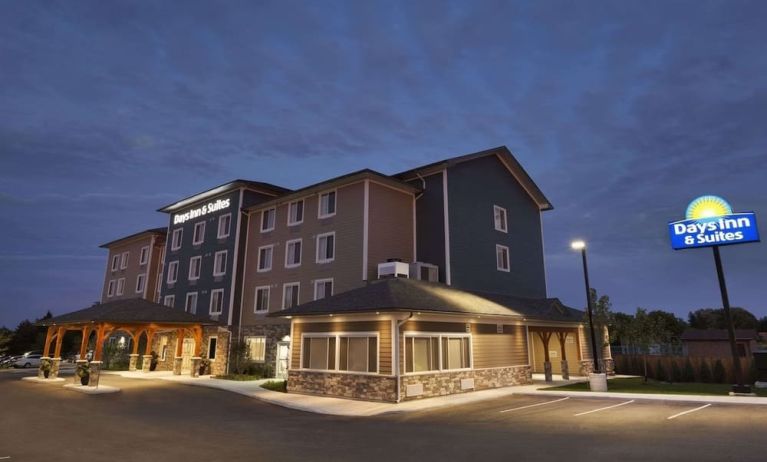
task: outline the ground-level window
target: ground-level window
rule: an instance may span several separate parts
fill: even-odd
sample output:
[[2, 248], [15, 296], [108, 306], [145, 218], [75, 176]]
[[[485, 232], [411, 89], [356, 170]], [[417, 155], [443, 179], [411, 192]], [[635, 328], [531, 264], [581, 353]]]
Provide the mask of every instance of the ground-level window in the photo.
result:
[[470, 335], [446, 334], [422, 335], [405, 335], [405, 360], [406, 372], [411, 373], [444, 370], [452, 370], [467, 369], [471, 367], [471, 360], [470, 347], [471, 339]]
[[510, 272], [509, 251], [509, 247], [501, 245], [496, 245], [497, 270], [501, 271]]
[[195, 314], [197, 309], [198, 296], [198, 292], [190, 292], [186, 294], [185, 307], [185, 311], [191, 313]]
[[146, 274], [142, 273], [142, 274], [137, 275], [137, 279], [135, 291], [137, 293], [143, 293], [144, 291], [145, 284], [146, 278]]
[[251, 336], [245, 337], [245, 341], [247, 348], [248, 358], [252, 361], [260, 362], [264, 362], [265, 358], [265, 353], [266, 337], [262, 336]]
[[333, 370], [366, 373], [378, 373], [378, 336], [374, 333], [351, 333], [349, 334], [313, 334], [305, 335], [302, 339], [302, 368], [316, 370]]
[[270, 286], [260, 286], [255, 288], [255, 293], [254, 312], [259, 313], [268, 312], [269, 306]]
[[164, 335], [160, 337], [159, 347], [160, 353], [161, 351], [160, 358], [163, 362], [164, 361], [166, 360], [168, 347], [168, 337]]
[[210, 307], [209, 314], [214, 315], [223, 313], [223, 307], [224, 289], [216, 289], [211, 291]]
[[217, 337], [210, 337], [208, 341], [208, 348], [207, 353], [208, 359], [212, 361], [216, 359], [217, 339]]
[[170, 307], [174, 307], [175, 303], [175, 296], [173, 295], [168, 295], [164, 297], [164, 305]]

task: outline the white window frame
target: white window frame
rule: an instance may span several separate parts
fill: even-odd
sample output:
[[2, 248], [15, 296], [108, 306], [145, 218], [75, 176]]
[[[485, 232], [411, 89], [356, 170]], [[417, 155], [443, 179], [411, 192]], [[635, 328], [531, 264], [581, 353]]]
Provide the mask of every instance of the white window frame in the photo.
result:
[[[253, 309], [255, 314], [269, 313], [269, 307], [271, 300], [271, 286], [265, 285], [267, 286], [259, 286], [255, 287], [254, 296], [254, 302]], [[258, 307], [259, 296], [259, 292], [265, 290], [267, 294], [266, 299], [266, 309], [259, 310]]]
[[[496, 262], [497, 271], [510, 272], [510, 254], [509, 247], [504, 245], [496, 244], [496, 250], [495, 254]], [[505, 264], [506, 262], [506, 268], [503, 268], [499, 263], [499, 250], [505, 250], [506, 259]]]
[[[259, 228], [261, 233], [265, 233], [273, 231], [275, 229], [277, 218], [276, 220], [277, 211], [276, 207], [272, 207], [261, 212], [261, 219], [259, 224]], [[272, 212], [274, 216], [271, 227], [269, 228], [264, 228], [264, 221], [267, 213]]]
[[[224, 300], [224, 289], [215, 289], [210, 292], [209, 315], [219, 315], [223, 314]], [[215, 299], [214, 294], [219, 293], [221, 294], [220, 301], [221, 299], [221, 311], [215, 312], [213, 310], [213, 303]]]
[[[264, 335], [251, 335], [244, 337], [244, 341], [246, 345], [248, 353], [248, 360], [258, 363], [265, 363], [266, 358], [267, 344], [267, 337]], [[250, 356], [250, 345], [248, 341], [250, 339], [256, 339], [254, 338], [263, 339], [263, 359], [255, 359]]]
[[121, 254], [120, 267], [120, 269], [123, 270], [127, 268], [128, 266], [129, 259], [130, 253], [129, 251], [126, 251]]
[[[318, 219], [322, 219], [331, 217], [337, 214], [338, 206], [338, 194], [337, 189], [332, 189], [334, 190], [329, 190], [318, 193]], [[334, 209], [332, 213], [322, 214], [322, 197], [330, 194], [334, 192]]]
[[[221, 250], [223, 251], [218, 251], [214, 253], [213, 270], [213, 276], [218, 277], [226, 275], [227, 269], [228, 250]], [[224, 262], [222, 270], [219, 273], [217, 270], [217, 266], [219, 255], [224, 255]]]
[[[168, 263], [166, 281], [169, 285], [177, 282], [178, 278], [178, 269], [179, 261], [175, 260]], [[172, 274], [174, 276], [172, 280], [171, 278]]]
[[111, 267], [111, 271], [114, 272], [118, 270], [119, 268], [121, 254], [114, 254], [112, 257]]
[[282, 310], [286, 309], [285, 300], [286, 302], [286, 288], [290, 287], [294, 287], [294, 286], [298, 288], [296, 292], [296, 298], [295, 302], [293, 306], [297, 306], [300, 302], [300, 282], [290, 282], [288, 283], [284, 283], [282, 289], [282, 301], [281, 308]]
[[181, 248], [183, 243], [183, 228], [178, 228], [173, 231], [171, 237], [171, 250], [173, 251], [177, 250]]
[[[191, 257], [189, 261], [188, 278], [189, 281], [195, 281], [199, 279], [202, 272], [202, 256], [195, 256]], [[196, 276], [193, 275], [192, 272], [194, 268], [194, 261], [196, 260], [200, 261], [198, 271]]]
[[140, 249], [140, 254], [139, 265], [144, 265], [148, 263], [149, 250], [149, 246], [145, 246]]
[[116, 296], [120, 296], [124, 295], [125, 283], [125, 278], [119, 278], [118, 280], [117, 278], [117, 283]]
[[[495, 230], [506, 233], [508, 233], [508, 216], [507, 209], [494, 204], [493, 209], [493, 216], [494, 226]], [[496, 219], [496, 215], [500, 213], [503, 218], [502, 223], [499, 223]]]
[[137, 275], [135, 292], [138, 293], [143, 293], [145, 289], [146, 283], [146, 273], [141, 273]]
[[[206, 221], [203, 220], [195, 223], [193, 229], [193, 240], [192, 245], [199, 245], [204, 242], [206, 227]], [[198, 233], [198, 227], [202, 230]], [[200, 238], [198, 239], [195, 238]]]
[[[405, 342], [403, 346], [403, 360], [404, 358], [403, 371], [403, 375], [419, 375], [472, 370], [474, 365], [473, 352], [473, 338], [471, 333], [452, 332], [429, 332], [407, 331], [402, 334]], [[407, 343], [408, 339], [417, 338], [434, 338], [438, 338], [438, 368], [429, 371], [407, 372]], [[443, 369], [443, 355], [442, 338], [455, 338], [457, 337], [469, 339], [469, 364], [467, 368], [451, 369]]]
[[[286, 241], [285, 247], [285, 251], [284, 268], [293, 268], [300, 267], [302, 263], [303, 243], [302, 244], [303, 238], [299, 238], [297, 239], [293, 239]], [[298, 254], [298, 263], [288, 263], [288, 258], [290, 251], [291, 244], [295, 244], [296, 243], [300, 243], [300, 250]]]
[[[329, 263], [335, 261], [336, 250], [337, 248], [336, 235], [335, 231], [331, 232], [323, 233], [317, 235], [315, 240], [316, 254], [316, 263], [321, 264]], [[320, 253], [321, 246], [320, 245], [320, 238], [331, 236], [333, 237], [333, 256], [330, 258], [321, 258]]]
[[112, 279], [108, 281], [107, 293], [107, 297], [109, 298], [113, 297], [115, 293], [116, 281], [117, 280]]
[[[271, 271], [274, 263], [274, 250], [275, 244], [269, 244], [271, 245], [262, 246], [258, 248], [257, 261], [257, 272], [261, 273]], [[271, 249], [271, 256], [268, 267], [261, 268], [261, 251], [265, 249]]]
[[[217, 239], [222, 239], [226, 238], [230, 235], [231, 231], [231, 226], [232, 222], [231, 217], [231, 212], [223, 215], [219, 216], [218, 220], [217, 235]], [[226, 233], [222, 233], [222, 223], [225, 218], [228, 218], [228, 225], [226, 229]]]
[[[199, 299], [199, 295], [197, 291], [192, 291], [194, 292], [187, 292], [185, 298], [184, 311], [190, 313], [195, 313], [195, 315], [197, 311], [197, 307]], [[190, 296], [194, 296], [194, 303], [191, 309], [187, 309], [190, 307], [188, 307]]]
[[[300, 199], [295, 201], [289, 202], [287, 208], [287, 226], [293, 226], [298, 225], [303, 223], [306, 211], [306, 206], [305, 199]], [[293, 216], [292, 212], [292, 208], [294, 204], [299, 204], [297, 203], [302, 203], [302, 211], [300, 220], [292, 221]]]
[[330, 282], [331, 284], [331, 293], [326, 295], [322, 298], [327, 298], [332, 296], [334, 291], [334, 278], [324, 278], [322, 279], [316, 279], [313, 284], [313, 290], [314, 300], [318, 300], [318, 286], [325, 283]]
[[[208, 338], [207, 351], [207, 356], [210, 361], [215, 361], [217, 354], [216, 356], [216, 351], [218, 344], [218, 337], [214, 335]], [[211, 357], [211, 350], [210, 346], [212, 338], [216, 340], [216, 348], [213, 349], [213, 357]]]
[[[299, 360], [299, 369], [309, 371], [329, 371], [341, 374], [364, 375], [379, 375], [381, 359], [380, 353], [381, 345], [380, 332], [374, 331], [368, 331], [366, 332], [340, 332], [318, 333], [302, 333], [301, 338]], [[340, 370], [340, 337], [363, 337], [365, 338], [376, 337], [376, 372], [368, 372]], [[304, 368], [304, 343], [306, 338], [335, 338], [334, 369], [320, 369]]]
[[163, 300], [163, 304], [164, 306], [174, 308], [175, 306], [175, 295], [166, 295]]

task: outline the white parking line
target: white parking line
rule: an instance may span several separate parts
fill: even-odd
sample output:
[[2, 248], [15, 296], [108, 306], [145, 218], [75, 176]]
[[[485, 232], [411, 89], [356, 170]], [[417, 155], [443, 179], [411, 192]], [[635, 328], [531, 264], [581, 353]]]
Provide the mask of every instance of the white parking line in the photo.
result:
[[636, 400], [631, 400], [629, 401], [614, 405], [601, 408], [574, 414], [574, 416], [580, 416], [592, 413], [610, 409], [626, 405], [634, 402]]
[[667, 420], [669, 420], [694, 412], [704, 409], [712, 405], [711, 403], [699, 407], [678, 413], [667, 418]]
[[563, 401], [569, 399], [569, 397], [565, 397], [565, 398], [539, 403], [524, 406], [500, 411], [498, 412], [503, 413], [519, 410], [535, 407], [554, 403]]

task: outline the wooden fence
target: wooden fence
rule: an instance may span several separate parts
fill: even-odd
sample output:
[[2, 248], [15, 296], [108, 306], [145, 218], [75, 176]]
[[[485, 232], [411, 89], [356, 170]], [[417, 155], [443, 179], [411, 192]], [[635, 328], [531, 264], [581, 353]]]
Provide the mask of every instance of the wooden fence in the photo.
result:
[[[694, 382], [735, 383], [733, 360], [729, 358], [684, 357], [675, 356], [646, 355], [648, 377], [658, 380], [677, 382]], [[635, 375], [644, 376], [644, 355], [615, 355], [614, 358], [616, 374]], [[755, 363], [752, 357], [745, 357], [740, 359], [741, 369], [744, 374], [745, 383], [753, 383], [756, 379]]]

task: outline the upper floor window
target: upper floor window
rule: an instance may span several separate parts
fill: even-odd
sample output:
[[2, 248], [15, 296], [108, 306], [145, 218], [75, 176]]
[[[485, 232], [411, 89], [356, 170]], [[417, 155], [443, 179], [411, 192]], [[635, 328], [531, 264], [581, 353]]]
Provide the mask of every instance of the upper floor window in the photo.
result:
[[122, 252], [120, 264], [120, 269], [125, 269], [128, 267], [129, 257], [129, 252]]
[[283, 285], [283, 300], [282, 309], [291, 308], [299, 304], [299, 297], [300, 283], [296, 282], [294, 283], [287, 283]]
[[112, 256], [111, 269], [111, 271], [117, 271], [119, 267], [120, 257], [120, 256], [121, 255], [117, 254]]
[[494, 224], [495, 230], [503, 232], [508, 232], [507, 223], [507, 212], [505, 208], [498, 206], [493, 206], [494, 214]]
[[168, 307], [174, 307], [175, 303], [175, 295], [168, 295], [164, 297], [164, 301], [163, 304]]
[[197, 309], [198, 292], [190, 292], [186, 294], [185, 305], [185, 311], [190, 313], [195, 314]]
[[120, 278], [117, 280], [117, 284], [116, 295], [120, 296], [124, 294], [125, 282], [125, 278]]
[[193, 233], [193, 245], [198, 245], [203, 243], [204, 239], [205, 231], [205, 227], [206, 223], [202, 220], [201, 222], [195, 223]]
[[108, 284], [107, 293], [107, 297], [111, 297], [114, 296], [115, 290], [115, 280], [109, 280]]
[[190, 257], [190, 261], [188, 277], [189, 280], [195, 280], [199, 279], [201, 271], [201, 261], [202, 257], [200, 256]]
[[144, 265], [148, 263], [149, 251], [149, 246], [145, 246], [141, 248], [140, 253], [140, 259], [139, 263], [140, 265]]
[[169, 285], [177, 281], [178, 273], [178, 267], [179, 261], [173, 261], [169, 263], [167, 269], [167, 278], [166, 280]]
[[266, 210], [262, 211], [261, 224], [261, 233], [266, 232], [274, 230], [275, 226], [276, 218], [276, 208], [271, 208]]
[[222, 239], [228, 237], [230, 233], [231, 221], [231, 214], [226, 214], [219, 217], [218, 222], [217, 238]]
[[273, 253], [274, 245], [269, 245], [267, 246], [259, 247], [258, 252], [258, 263], [257, 272], [263, 272], [270, 271], [272, 268]]
[[288, 226], [297, 225], [303, 222], [304, 206], [304, 200], [298, 200], [300, 201], [291, 202], [288, 206]]
[[333, 294], [333, 278], [327, 279], [321, 279], [315, 280], [314, 285], [314, 299], [317, 300], [332, 296]]
[[510, 272], [510, 266], [509, 247], [501, 245], [496, 245], [496, 249], [497, 269], [500, 271]]
[[255, 292], [254, 313], [260, 313], [267, 312], [269, 308], [270, 286], [260, 286], [255, 288]]
[[317, 243], [316, 247], [317, 251], [316, 260], [317, 263], [324, 263], [333, 262], [335, 255], [335, 232], [326, 233], [318, 235], [316, 239]]
[[211, 291], [210, 307], [209, 314], [214, 315], [223, 313], [223, 307], [224, 289], [216, 289]]
[[302, 239], [296, 239], [294, 240], [287, 241], [286, 245], [285, 266], [287, 268], [291, 268], [296, 267], [301, 265]]
[[227, 250], [222, 250], [224, 251], [219, 251], [214, 254], [214, 261], [213, 276], [221, 276], [225, 275], [226, 271], [227, 257]]
[[183, 228], [178, 228], [173, 231], [172, 235], [171, 250], [177, 250], [182, 247]]
[[145, 288], [146, 279], [146, 275], [147, 274], [143, 273], [137, 276], [136, 286], [135, 291], [137, 293], [143, 293]]
[[319, 203], [318, 218], [324, 218], [329, 217], [335, 215], [336, 211], [336, 191], [328, 191], [330, 192], [321, 193], [319, 196]]

